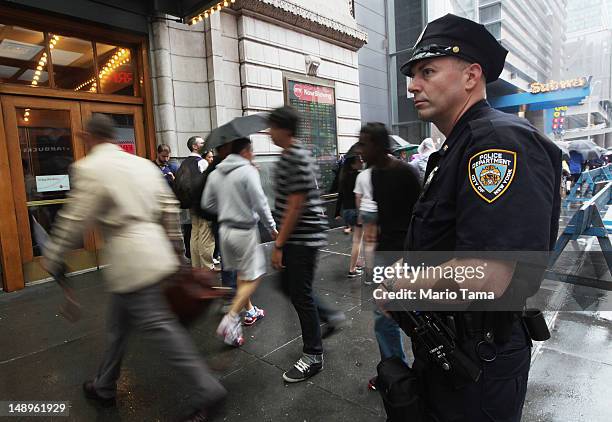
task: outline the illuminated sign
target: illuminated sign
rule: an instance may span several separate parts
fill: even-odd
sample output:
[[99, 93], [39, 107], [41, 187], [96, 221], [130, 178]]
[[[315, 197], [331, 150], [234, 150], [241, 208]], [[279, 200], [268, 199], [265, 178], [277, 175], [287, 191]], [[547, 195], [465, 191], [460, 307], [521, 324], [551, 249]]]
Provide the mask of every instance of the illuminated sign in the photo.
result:
[[112, 74], [112, 78], [113, 82], [118, 83], [131, 83], [133, 80], [133, 74], [130, 72], [121, 71], [123, 72], [116, 72]]
[[124, 150], [124, 151], [135, 155], [136, 151], [135, 150], [135, 146], [133, 143], [125, 142], [127, 143], [121, 142], [116, 144], [118, 145], [118, 146]]
[[563, 106], [554, 108], [553, 116], [552, 129], [554, 134], [562, 135], [564, 132], [565, 114], [568, 109], [568, 106]]
[[293, 87], [293, 94], [298, 100], [307, 102], [311, 103], [311, 102], [334, 105], [334, 93], [333, 89], [328, 87], [315, 85], [296, 83]]
[[583, 87], [588, 84], [588, 79], [585, 77], [576, 78], [567, 80], [559, 81], [552, 80], [546, 83], [535, 82], [530, 85], [530, 92], [533, 94], [543, 93], [548, 92], [567, 89]]

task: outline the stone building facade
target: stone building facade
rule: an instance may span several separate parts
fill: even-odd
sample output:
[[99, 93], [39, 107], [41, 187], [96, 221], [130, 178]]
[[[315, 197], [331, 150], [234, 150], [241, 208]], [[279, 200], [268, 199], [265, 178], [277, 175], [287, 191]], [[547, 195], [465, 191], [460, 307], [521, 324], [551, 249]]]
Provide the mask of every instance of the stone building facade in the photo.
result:
[[[326, 83], [335, 89], [337, 124], [337, 153], [344, 153], [356, 141], [361, 123], [358, 60], [358, 51], [367, 41], [367, 35], [358, 28], [347, 1], [330, 2], [321, 0], [237, 0], [231, 7], [214, 14], [193, 26], [171, 21], [166, 14], [153, 19], [150, 36], [151, 74], [153, 80], [156, 142], [170, 144], [176, 158], [188, 155], [186, 140], [193, 135], [206, 136], [212, 129], [238, 116], [267, 111], [284, 104], [286, 99], [285, 77], [299, 77], [306, 81]], [[253, 136], [254, 150], [262, 162], [272, 161], [279, 152], [264, 132]], [[308, 60], [320, 61], [316, 75], [308, 75]]]

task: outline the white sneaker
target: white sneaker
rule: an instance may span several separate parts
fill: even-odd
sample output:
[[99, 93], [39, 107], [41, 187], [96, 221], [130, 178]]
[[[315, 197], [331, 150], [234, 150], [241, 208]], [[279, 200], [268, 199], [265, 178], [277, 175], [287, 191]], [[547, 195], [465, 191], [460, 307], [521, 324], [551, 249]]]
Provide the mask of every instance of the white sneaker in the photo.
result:
[[265, 317], [265, 311], [255, 306], [254, 307], [252, 312], [247, 311], [244, 317], [243, 321], [243, 325], [248, 326], [250, 326], [254, 324]]
[[224, 316], [219, 325], [216, 332], [219, 337], [223, 338], [224, 342], [228, 345], [238, 347], [245, 343], [244, 342], [240, 317], [239, 315], [233, 316], [232, 317], [229, 313]]

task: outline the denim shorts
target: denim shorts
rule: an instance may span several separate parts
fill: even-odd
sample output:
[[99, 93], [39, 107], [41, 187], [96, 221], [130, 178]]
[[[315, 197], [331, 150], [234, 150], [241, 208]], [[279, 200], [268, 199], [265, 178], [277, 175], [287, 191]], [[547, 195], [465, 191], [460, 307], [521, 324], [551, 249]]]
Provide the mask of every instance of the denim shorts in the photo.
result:
[[376, 224], [377, 222], [377, 212], [374, 212], [360, 211], [359, 215], [360, 215], [362, 223], [365, 224]]
[[342, 210], [342, 218], [345, 224], [352, 227], [357, 225], [357, 216], [358, 214], [356, 209], [344, 209], [346, 210]]

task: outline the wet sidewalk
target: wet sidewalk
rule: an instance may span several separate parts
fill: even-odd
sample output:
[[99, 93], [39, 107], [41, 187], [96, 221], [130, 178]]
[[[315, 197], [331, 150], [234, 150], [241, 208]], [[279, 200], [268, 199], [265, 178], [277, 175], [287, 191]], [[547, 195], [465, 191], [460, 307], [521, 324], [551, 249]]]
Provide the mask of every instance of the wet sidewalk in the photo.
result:
[[[266, 310], [267, 317], [255, 326], [246, 328], [246, 344], [240, 349], [226, 348], [213, 334], [221, 315], [211, 313], [190, 330], [205, 360], [229, 391], [228, 400], [214, 421], [385, 421], [384, 410], [378, 394], [367, 390], [367, 380], [374, 375], [379, 358], [378, 348], [374, 337], [372, 313], [361, 308], [361, 288], [358, 280], [346, 278], [350, 240], [341, 230], [332, 230], [329, 244], [320, 254], [316, 285], [320, 295], [346, 312], [350, 324], [337, 334], [325, 340], [325, 370], [307, 382], [293, 385], [284, 384], [282, 374], [300, 357], [302, 344], [297, 316], [291, 305], [275, 288], [275, 274], [268, 275], [254, 297], [254, 304]], [[163, 363], [163, 358], [136, 335], [132, 337], [124, 360], [116, 409], [99, 409], [82, 398], [81, 383], [95, 373], [105, 346], [104, 325], [107, 298], [102, 285], [100, 271], [73, 278], [85, 311], [82, 321], [72, 325], [56, 314], [62, 299], [60, 289], [52, 283], [29, 287], [17, 293], [0, 295], [0, 400], [58, 400], [71, 402], [70, 417], [56, 420], [91, 421], [175, 421], [186, 409], [188, 389]], [[547, 301], [558, 301], [560, 309], [590, 300], [593, 307], [589, 313], [549, 312], [547, 316], [552, 327], [552, 339], [535, 347], [527, 400], [523, 421], [581, 421], [602, 422], [612, 420], [612, 411], [609, 405], [612, 394], [612, 320], [601, 310], [610, 299], [609, 295], [578, 286], [560, 287], [558, 283], [549, 283]]]
[[[545, 313], [551, 333], [551, 340], [544, 342], [535, 342], [532, 357], [532, 364], [523, 420], [528, 422], [545, 421], [612, 421], [611, 399], [612, 395], [612, 293], [612, 278], [598, 243], [595, 237], [583, 236], [576, 241], [571, 241], [547, 276], [538, 295], [543, 300], [542, 309], [548, 309]], [[564, 228], [577, 208], [562, 207], [560, 226]], [[569, 280], [579, 284], [562, 283], [558, 280]], [[586, 287], [596, 284], [602, 288]]]

